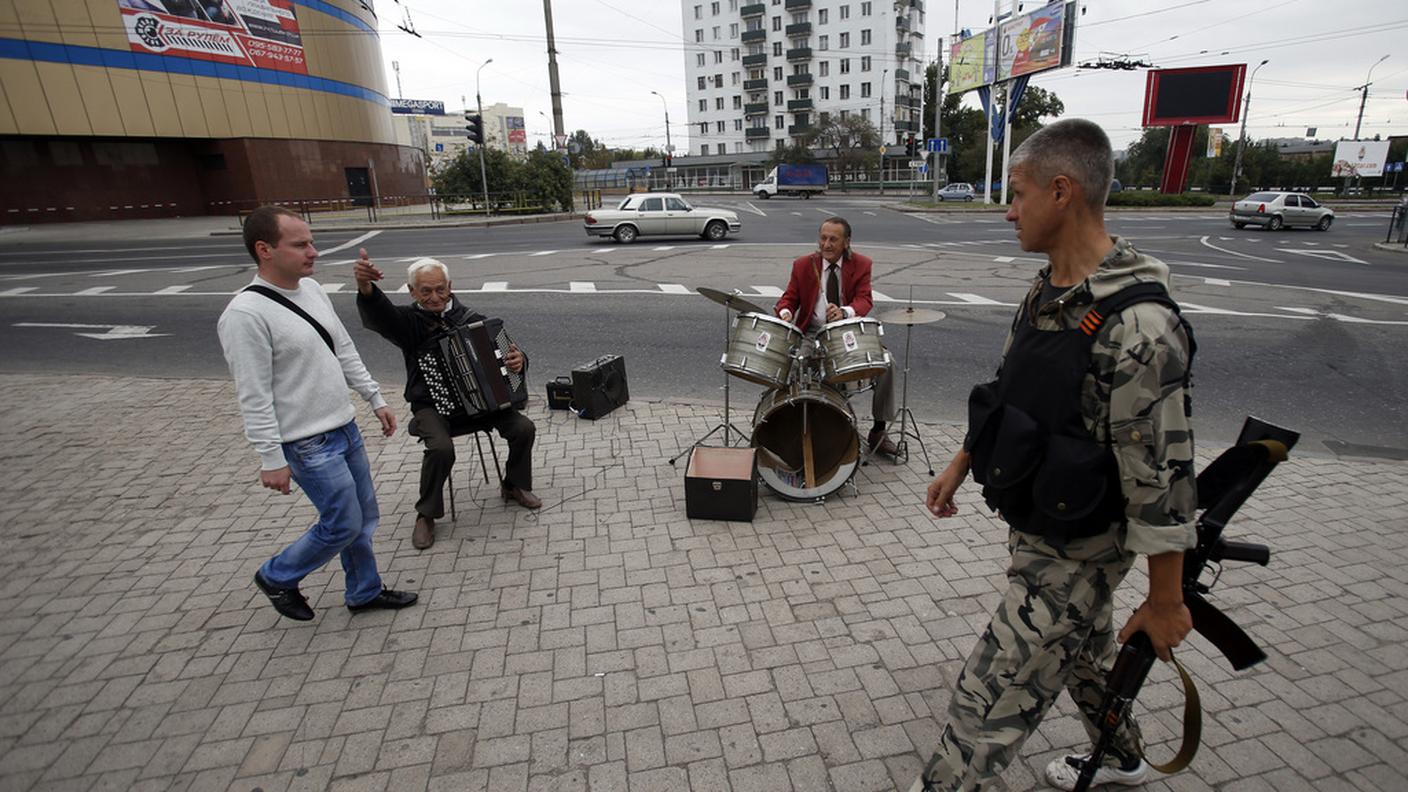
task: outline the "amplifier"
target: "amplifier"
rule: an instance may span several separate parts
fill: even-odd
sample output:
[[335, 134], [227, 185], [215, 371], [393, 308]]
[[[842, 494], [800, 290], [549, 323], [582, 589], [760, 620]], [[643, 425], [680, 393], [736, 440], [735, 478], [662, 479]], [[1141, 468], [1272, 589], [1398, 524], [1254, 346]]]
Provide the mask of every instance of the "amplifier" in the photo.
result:
[[685, 476], [686, 514], [689, 519], [708, 519], [742, 521], [752, 521], [757, 509], [758, 491], [755, 449], [742, 447], [719, 447], [697, 446], [692, 450]]
[[601, 417], [626, 403], [629, 397], [624, 359], [618, 355], [607, 355], [574, 368], [571, 373], [573, 403], [579, 416], [593, 420]]
[[569, 409], [573, 400], [573, 389], [571, 378], [567, 376], [559, 376], [553, 381], [546, 382], [546, 394], [547, 406], [554, 410], [565, 410]]

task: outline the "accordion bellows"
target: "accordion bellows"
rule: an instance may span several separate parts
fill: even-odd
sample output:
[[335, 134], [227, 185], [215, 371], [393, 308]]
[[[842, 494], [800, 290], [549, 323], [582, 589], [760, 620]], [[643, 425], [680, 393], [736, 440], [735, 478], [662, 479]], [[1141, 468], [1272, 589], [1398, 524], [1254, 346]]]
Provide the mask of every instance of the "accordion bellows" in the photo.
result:
[[421, 351], [418, 361], [437, 412], [449, 419], [476, 419], [505, 409], [522, 407], [527, 401], [526, 379], [523, 374], [509, 371], [504, 363], [511, 341], [500, 319], [490, 318], [448, 329]]

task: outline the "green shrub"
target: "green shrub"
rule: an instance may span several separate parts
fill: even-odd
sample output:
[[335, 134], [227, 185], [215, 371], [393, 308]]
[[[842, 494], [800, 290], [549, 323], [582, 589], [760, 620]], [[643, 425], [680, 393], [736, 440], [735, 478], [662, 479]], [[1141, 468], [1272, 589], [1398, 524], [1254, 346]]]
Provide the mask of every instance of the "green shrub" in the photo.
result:
[[1119, 207], [1213, 207], [1216, 201], [1214, 195], [1185, 193], [1170, 195], [1155, 191], [1124, 191], [1110, 194], [1106, 206]]

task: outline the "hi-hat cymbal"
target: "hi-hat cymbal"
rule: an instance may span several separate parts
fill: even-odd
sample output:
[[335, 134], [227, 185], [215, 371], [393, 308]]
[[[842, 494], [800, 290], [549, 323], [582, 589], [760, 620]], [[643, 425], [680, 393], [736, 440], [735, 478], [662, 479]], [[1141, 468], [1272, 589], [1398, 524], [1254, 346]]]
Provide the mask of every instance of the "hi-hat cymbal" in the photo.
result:
[[747, 313], [769, 313], [765, 309], [747, 300], [738, 291], [728, 292], [706, 287], [700, 287], [696, 290], [700, 295], [729, 308]]
[[891, 310], [876, 316], [881, 323], [903, 325], [916, 325], [936, 322], [946, 318], [946, 314], [942, 311], [924, 308], [907, 307]]

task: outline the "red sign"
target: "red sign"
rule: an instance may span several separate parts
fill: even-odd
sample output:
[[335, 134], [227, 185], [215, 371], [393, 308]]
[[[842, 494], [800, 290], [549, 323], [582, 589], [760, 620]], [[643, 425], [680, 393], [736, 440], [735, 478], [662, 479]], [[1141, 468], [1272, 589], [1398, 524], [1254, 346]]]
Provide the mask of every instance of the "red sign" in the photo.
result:
[[508, 139], [510, 143], [526, 143], [526, 131], [522, 129], [511, 129], [508, 133]]
[[307, 70], [298, 23], [290, 0], [227, 0], [199, 3], [188, 0], [118, 0], [132, 51], [197, 59], [305, 74]]

